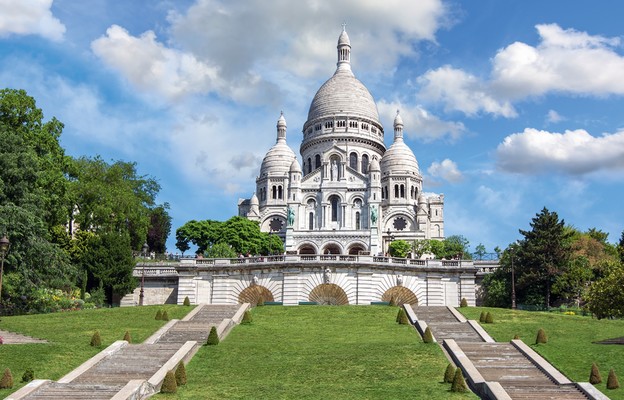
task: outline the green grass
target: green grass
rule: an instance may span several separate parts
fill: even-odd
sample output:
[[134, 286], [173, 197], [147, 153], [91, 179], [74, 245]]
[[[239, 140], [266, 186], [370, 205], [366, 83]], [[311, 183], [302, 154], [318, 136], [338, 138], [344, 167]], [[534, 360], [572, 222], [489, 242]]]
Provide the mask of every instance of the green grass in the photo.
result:
[[[624, 320], [599, 320], [589, 317], [566, 315], [557, 313], [539, 312], [515, 311], [507, 309], [469, 307], [457, 309], [468, 318], [478, 321], [481, 311], [491, 312], [494, 318], [494, 324], [481, 324], [496, 341], [509, 341], [517, 334], [525, 342], [572, 380], [585, 382], [589, 380], [592, 362], [597, 362], [604, 382], [595, 386], [612, 399], [619, 399], [624, 400], [624, 389], [606, 390], [606, 380], [610, 367], [614, 369], [621, 383], [624, 378], [624, 345], [600, 345], [592, 342], [624, 336]], [[535, 345], [536, 334], [540, 328], [544, 329], [548, 337], [548, 343]]]
[[[193, 308], [170, 305], [104, 309], [9, 317], [0, 317], [0, 329], [24, 334], [50, 341], [46, 344], [0, 345], [0, 374], [8, 367], [12, 370], [15, 386], [10, 390], [0, 390], [0, 399], [23, 386], [20, 379], [26, 368], [33, 368], [36, 379], [58, 379], [78, 366], [116, 340], [122, 340], [126, 329], [130, 332], [133, 343], [140, 343], [167, 322], [153, 320], [157, 309], [166, 309], [171, 319], [181, 318]], [[102, 347], [94, 348], [89, 345], [94, 330], [99, 330], [102, 338]]]
[[432, 399], [475, 399], [474, 394], [449, 393], [450, 385], [441, 383], [448, 362], [437, 344], [424, 344], [413, 328], [395, 323], [398, 307], [376, 306], [302, 306], [296, 307], [266, 306], [253, 309], [253, 323], [238, 326], [217, 346], [203, 346], [187, 367], [188, 384], [179, 390], [176, 395], [157, 395], [157, 399], [395, 399], [401, 398]]

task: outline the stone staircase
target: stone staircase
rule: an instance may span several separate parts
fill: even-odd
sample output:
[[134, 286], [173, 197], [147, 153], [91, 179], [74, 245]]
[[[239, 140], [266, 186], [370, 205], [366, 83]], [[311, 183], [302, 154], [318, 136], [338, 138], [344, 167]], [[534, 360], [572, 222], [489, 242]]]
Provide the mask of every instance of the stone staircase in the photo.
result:
[[449, 310], [446, 306], [411, 306], [419, 320], [424, 320], [430, 328], [437, 341], [441, 342], [445, 339], [452, 339], [463, 342], [483, 342], [482, 338], [468, 322], [460, 322]]
[[[224, 320], [233, 318], [240, 313], [241, 305], [203, 305], [192, 311], [186, 319], [170, 324], [164, 333], [157, 333], [154, 340], [149, 339], [143, 344], [128, 344], [123, 341], [116, 342], [78, 368], [56, 382], [48, 381], [33, 381], [34, 385], [25, 387], [5, 399], [8, 400], [77, 400], [142, 399], [152, 394], [164, 376], [163, 370], [172, 370], [181, 358], [187, 361], [206, 340], [211, 327], [220, 325]], [[132, 388], [122, 395], [128, 387]], [[155, 376], [162, 376], [156, 380]]]

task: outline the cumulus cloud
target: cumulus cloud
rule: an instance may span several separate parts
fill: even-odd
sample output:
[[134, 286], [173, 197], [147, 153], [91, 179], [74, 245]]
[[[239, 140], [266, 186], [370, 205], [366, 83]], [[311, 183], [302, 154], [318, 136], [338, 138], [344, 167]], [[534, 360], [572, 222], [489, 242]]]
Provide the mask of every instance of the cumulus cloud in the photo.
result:
[[457, 183], [463, 180], [463, 175], [458, 168], [456, 163], [449, 159], [446, 159], [441, 162], [433, 162], [427, 171], [430, 175], [437, 178], [441, 178], [449, 182], [453, 183]]
[[0, 38], [11, 34], [24, 35], [36, 34], [54, 41], [59, 41], [63, 39], [66, 28], [51, 12], [52, 0], [0, 0], [0, 33]]
[[549, 123], [557, 123], [562, 121], [566, 119], [554, 110], [550, 109], [552, 110], [549, 110], [546, 116], [546, 122]]
[[[392, 122], [396, 114], [396, 110], [400, 110], [400, 114], [404, 124], [404, 133], [409, 137], [422, 140], [428, 142], [445, 138], [453, 142], [463, 135], [466, 129], [463, 123], [443, 120], [430, 113], [420, 105], [410, 106], [397, 101], [391, 102], [383, 100], [377, 103], [379, 112], [382, 118]], [[388, 126], [392, 126], [391, 122]]]
[[624, 131], [620, 131], [613, 134], [605, 134], [599, 137], [592, 136], [586, 131], [581, 129], [572, 131], [568, 130], [563, 133], [556, 133], [530, 128], [526, 128], [523, 132], [510, 135], [498, 146], [496, 152], [497, 164], [500, 169], [510, 172], [529, 174], [538, 174], [552, 171], [575, 175], [581, 175], [603, 170], [620, 171], [624, 170]]

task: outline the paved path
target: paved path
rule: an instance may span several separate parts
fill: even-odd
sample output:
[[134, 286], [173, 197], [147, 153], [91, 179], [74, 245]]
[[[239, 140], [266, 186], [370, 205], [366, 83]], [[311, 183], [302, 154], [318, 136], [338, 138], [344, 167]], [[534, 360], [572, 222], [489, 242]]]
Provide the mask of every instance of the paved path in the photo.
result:
[[172, 360], [191, 355], [204, 343], [212, 326], [217, 326], [225, 320], [233, 318], [241, 306], [237, 305], [202, 305], [191, 312], [192, 316], [186, 321], [178, 321], [172, 324], [164, 334], [150, 338], [143, 344], [127, 344], [121, 340], [97, 355], [101, 357], [83, 371], [80, 367], [56, 382], [46, 382], [30, 393], [24, 396], [9, 395], [8, 399], [49, 400], [106, 400], [114, 398], [123, 388], [128, 386], [141, 387], [142, 394], [137, 398], [144, 398], [153, 393], [153, 387], [145, 387], [145, 382], [160, 372], [163, 365], [172, 370], [178, 362], [177, 360], [172, 366]]
[[564, 384], [557, 383], [533, 362], [528, 358], [512, 343], [487, 343], [468, 322], [459, 320], [447, 307], [413, 306], [412, 308], [418, 319], [426, 322], [438, 342], [449, 341], [454, 341], [461, 351], [474, 366], [485, 382], [498, 382], [511, 399], [544, 400], [542, 399], [585, 400], [589, 398], [572, 383]]
[[0, 337], [2, 337], [4, 345], [11, 344], [19, 344], [40, 343], [47, 343], [47, 340], [38, 339], [28, 336], [20, 334], [2, 330], [0, 330]]

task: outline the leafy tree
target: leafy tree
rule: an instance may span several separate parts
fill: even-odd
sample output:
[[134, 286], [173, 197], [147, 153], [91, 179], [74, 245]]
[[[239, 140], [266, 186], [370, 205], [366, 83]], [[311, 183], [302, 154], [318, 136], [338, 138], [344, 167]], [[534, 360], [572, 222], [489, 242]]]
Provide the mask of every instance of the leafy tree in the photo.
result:
[[412, 245], [412, 251], [415, 257], [415, 258], [419, 259], [426, 253], [430, 252], [431, 250], [431, 244], [429, 239], [425, 239], [421, 240], [415, 240]]
[[617, 252], [620, 258], [620, 262], [624, 264], [624, 232], [623, 230], [619, 241], [617, 247]]
[[201, 221], [191, 220], [176, 230], [176, 247], [183, 253], [190, 249], [189, 242], [197, 246], [197, 251], [201, 253], [205, 252], [207, 248], [219, 241], [219, 228], [223, 222], [208, 220]]
[[485, 246], [481, 243], [480, 243], [476, 246], [475, 250], [475, 254], [477, 258], [477, 259], [482, 260], [484, 256], [487, 252]]
[[150, 249], [156, 253], [160, 253], [161, 254], [166, 252], [166, 242], [171, 230], [171, 217], [167, 211], [170, 208], [168, 203], [165, 203], [152, 209], [150, 213], [150, 222], [147, 234], [147, 243]]
[[390, 243], [389, 248], [389, 254], [393, 257], [405, 258], [411, 249], [411, 245], [407, 241], [403, 240], [395, 240]]
[[589, 301], [588, 306], [589, 310], [599, 318], [620, 318], [624, 317], [624, 292], [622, 289], [624, 286], [624, 266], [620, 263], [611, 263], [606, 269], [607, 273], [605, 277], [593, 283], [589, 291], [588, 298]]
[[567, 301], [574, 301], [579, 306], [584, 295], [594, 277], [589, 261], [586, 257], [582, 256], [570, 261], [569, 267], [561, 274], [557, 276], [552, 288], [552, 292]]
[[452, 235], [444, 240], [444, 257], [449, 258], [464, 258], [470, 255], [469, 248], [469, 242], [464, 236], [460, 235]]
[[208, 258], [233, 258], [237, 257], [238, 253], [232, 249], [229, 245], [223, 242], [222, 242], [211, 245], [204, 253], [204, 256]]
[[430, 246], [430, 251], [434, 254], [437, 259], [440, 259], [445, 257], [445, 248], [444, 243], [443, 241], [435, 240], [430, 240], [429, 244]]

